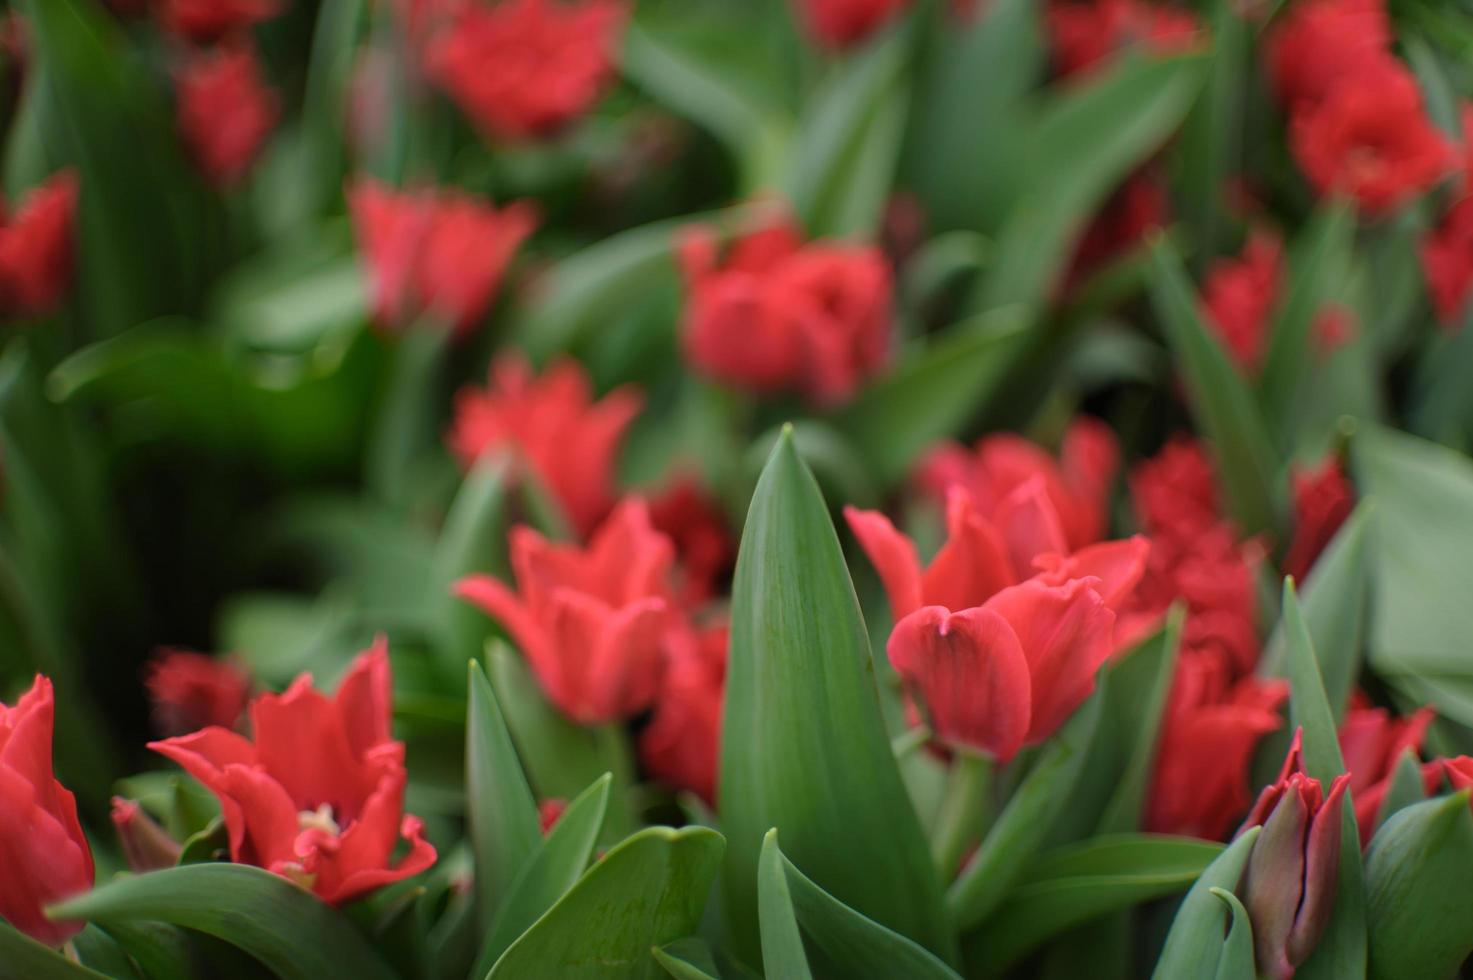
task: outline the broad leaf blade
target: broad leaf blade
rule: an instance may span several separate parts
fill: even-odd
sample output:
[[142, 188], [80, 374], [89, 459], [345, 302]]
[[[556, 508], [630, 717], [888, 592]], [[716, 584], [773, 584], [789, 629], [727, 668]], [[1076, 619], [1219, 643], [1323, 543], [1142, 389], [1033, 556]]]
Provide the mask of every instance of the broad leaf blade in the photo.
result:
[[1261, 828], [1253, 827], [1244, 832], [1202, 873], [1181, 904], [1153, 973], [1154, 980], [1175, 980], [1179, 977], [1215, 977], [1222, 954], [1224, 929], [1222, 903], [1212, 893], [1214, 888], [1233, 892], [1238, 885]]

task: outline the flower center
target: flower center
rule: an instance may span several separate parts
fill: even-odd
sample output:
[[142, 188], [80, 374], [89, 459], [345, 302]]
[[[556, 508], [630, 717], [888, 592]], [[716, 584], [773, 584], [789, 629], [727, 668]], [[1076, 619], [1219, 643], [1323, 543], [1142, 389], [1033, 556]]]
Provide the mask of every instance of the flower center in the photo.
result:
[[299, 829], [303, 831], [315, 829], [336, 837], [341, 833], [341, 829], [335, 819], [332, 806], [327, 803], [323, 803], [314, 810], [301, 810], [298, 815]]

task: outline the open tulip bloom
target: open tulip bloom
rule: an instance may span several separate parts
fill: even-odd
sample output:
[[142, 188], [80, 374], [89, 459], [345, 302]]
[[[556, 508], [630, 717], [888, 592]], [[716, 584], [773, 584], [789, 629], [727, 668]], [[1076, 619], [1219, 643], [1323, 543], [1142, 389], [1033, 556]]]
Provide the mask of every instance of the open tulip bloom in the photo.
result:
[[1032, 980], [1420, 980], [1473, 974], [1473, 270], [1473, 8], [1421, 0], [18, 0], [0, 21], [0, 804], [0, 980], [279, 978], [287, 980]]

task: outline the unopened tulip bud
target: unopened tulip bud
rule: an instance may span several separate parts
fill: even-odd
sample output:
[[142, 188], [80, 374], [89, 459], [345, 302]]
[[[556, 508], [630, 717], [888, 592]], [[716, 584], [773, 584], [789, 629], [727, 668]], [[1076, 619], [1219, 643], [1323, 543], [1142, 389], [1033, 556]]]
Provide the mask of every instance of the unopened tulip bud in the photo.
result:
[[177, 863], [182, 847], [165, 830], [144, 811], [137, 801], [113, 796], [111, 818], [118, 835], [127, 865], [132, 871], [140, 873], [170, 867]]

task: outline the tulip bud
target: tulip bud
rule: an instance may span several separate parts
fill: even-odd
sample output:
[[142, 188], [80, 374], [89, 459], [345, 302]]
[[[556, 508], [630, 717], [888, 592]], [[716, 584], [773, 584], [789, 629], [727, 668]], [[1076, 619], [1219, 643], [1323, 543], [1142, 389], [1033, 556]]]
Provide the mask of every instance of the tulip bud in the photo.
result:
[[1308, 776], [1302, 767], [1301, 732], [1297, 732], [1278, 781], [1263, 790], [1245, 822], [1244, 829], [1258, 824], [1263, 827], [1245, 871], [1245, 903], [1253, 924], [1255, 951], [1259, 971], [1276, 980], [1289, 980], [1316, 945], [1331, 917], [1338, 880], [1343, 819], [1341, 801], [1350, 777], [1346, 774], [1336, 777], [1327, 796], [1319, 781]]
[[180, 844], [167, 834], [165, 830], [144, 811], [137, 801], [115, 796], [112, 800], [111, 818], [117, 832], [127, 865], [132, 871], [140, 873], [170, 867], [176, 864], [182, 849]]

